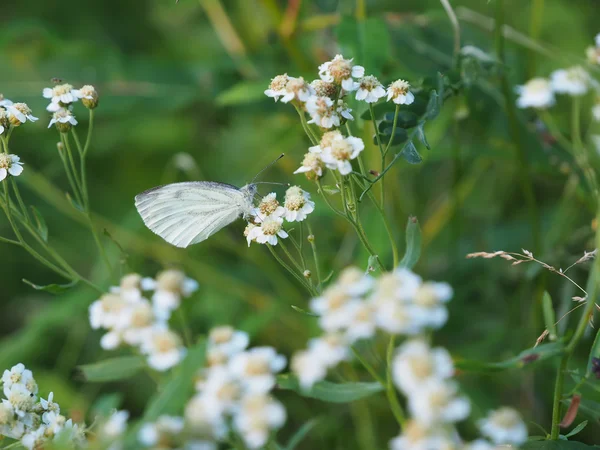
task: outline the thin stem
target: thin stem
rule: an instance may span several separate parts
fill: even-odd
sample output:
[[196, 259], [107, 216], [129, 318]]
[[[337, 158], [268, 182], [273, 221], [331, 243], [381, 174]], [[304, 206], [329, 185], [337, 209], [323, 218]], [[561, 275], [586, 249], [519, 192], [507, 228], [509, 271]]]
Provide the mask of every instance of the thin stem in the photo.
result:
[[454, 49], [453, 47], [455, 63], [458, 58], [460, 51], [461, 46], [460, 29], [460, 25], [456, 15], [451, 5], [449, 0], [439, 0], [445, 10], [447, 14], [453, 29], [454, 39]]
[[307, 284], [302, 276], [299, 275], [288, 265], [279, 257], [270, 244], [266, 244], [269, 250], [276, 260], [291, 274], [308, 290], [311, 295], [314, 295], [312, 287]]
[[385, 388], [387, 385], [386, 380], [380, 376], [370, 363], [363, 359], [359, 352], [355, 348], [354, 346], [350, 346], [351, 350], [353, 354], [356, 358], [361, 364], [369, 373], [373, 378]]
[[72, 173], [65, 155], [63, 151], [59, 149], [59, 155], [63, 163], [64, 168], [70, 185], [74, 196], [76, 201], [83, 207], [83, 203], [81, 195], [73, 177]]
[[184, 342], [185, 346], [189, 348], [193, 344], [193, 340], [191, 330], [186, 319], [186, 317], [182, 307], [179, 307], [178, 310], [179, 319], [182, 327], [183, 333]]
[[312, 239], [309, 240], [310, 245], [312, 250], [315, 268], [317, 280], [317, 286], [320, 291], [321, 289], [321, 279], [319, 259], [315, 241], [315, 237], [312, 230], [310, 223], [307, 223], [308, 231]]
[[392, 374], [392, 361], [395, 345], [395, 336], [392, 334], [388, 345], [386, 359], [387, 363], [386, 372], [387, 381], [386, 386], [386, 392], [389, 404], [393, 414], [401, 428], [404, 428], [406, 423], [406, 417], [398, 398], [396, 390], [394, 386]]
[[83, 150], [83, 156], [85, 157], [90, 148], [91, 140], [93, 129], [94, 117], [94, 113], [93, 109], [89, 109], [89, 118], [88, 131], [85, 144]]
[[20, 207], [25, 221], [31, 223], [31, 219], [28, 212], [27, 208], [22, 198], [16, 182], [13, 177], [10, 177], [10, 182], [13, 187], [14, 192]]
[[69, 136], [65, 133], [61, 133], [61, 138], [65, 146], [68, 159], [70, 163], [73, 175], [76, 183], [81, 193], [82, 192], [81, 181], [78, 177], [78, 175], [71, 148]]
[[598, 199], [598, 189], [596, 175], [594, 169], [590, 166], [588, 156], [584, 145], [581, 138], [581, 118], [580, 97], [574, 95], [572, 103], [572, 122], [571, 126], [573, 145], [575, 152], [575, 157], [583, 172], [589, 184], [596, 199]]
[[303, 269], [301, 266], [295, 259], [291, 254], [287, 248], [287, 247], [283, 242], [283, 240], [279, 240], [279, 245], [282, 249], [288, 258], [296, 268], [299, 272], [303, 273]]
[[306, 117], [304, 113], [298, 106], [294, 104], [294, 108], [295, 108], [299, 116], [304, 130], [312, 144], [316, 146], [319, 142], [318, 138], [310, 127], [306, 120]]
[[333, 211], [338, 215], [342, 217], [346, 217], [346, 215], [333, 206], [329, 201], [323, 189], [319, 178], [316, 181], [318, 187], [318, 191], [321, 193], [324, 200], [330, 209]]
[[[377, 143], [379, 148], [381, 159], [381, 170], [383, 174], [386, 164], [385, 160], [386, 156], [386, 153], [383, 147], [380, 136], [375, 117], [373, 105], [372, 103], [369, 103], [369, 108], [372, 121], [374, 128]], [[385, 202], [385, 196], [384, 181], [382, 176], [380, 197], [381, 205], [383, 206]], [[393, 139], [393, 133], [390, 139]]]
[[395, 113], [393, 121], [392, 130], [390, 138], [384, 150], [384, 157], [386, 156], [393, 142], [393, 140], [395, 136], [395, 132], [397, 128], [397, 123], [399, 114], [400, 106], [401, 105], [397, 104], [395, 109]]

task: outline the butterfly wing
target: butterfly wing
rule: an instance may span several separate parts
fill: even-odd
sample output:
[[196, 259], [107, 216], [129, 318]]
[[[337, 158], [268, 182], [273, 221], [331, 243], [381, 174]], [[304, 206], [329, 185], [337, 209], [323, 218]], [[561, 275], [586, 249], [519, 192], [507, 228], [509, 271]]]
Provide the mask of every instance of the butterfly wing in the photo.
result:
[[162, 186], [143, 192], [135, 197], [135, 205], [145, 224], [149, 229], [173, 245], [184, 248], [203, 241], [238, 218], [247, 207], [248, 199], [244, 192], [234, 186], [222, 183], [208, 182], [184, 182]]

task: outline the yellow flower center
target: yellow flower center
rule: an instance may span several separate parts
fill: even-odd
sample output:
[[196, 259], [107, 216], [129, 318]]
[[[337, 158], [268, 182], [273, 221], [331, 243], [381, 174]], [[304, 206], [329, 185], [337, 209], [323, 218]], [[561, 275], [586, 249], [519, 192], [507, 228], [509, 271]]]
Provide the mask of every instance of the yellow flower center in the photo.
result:
[[334, 58], [334, 59], [329, 66], [329, 72], [333, 78], [336, 83], [341, 83], [342, 81], [351, 77], [352, 69], [352, 65], [350, 61], [344, 59], [339, 55]]
[[350, 160], [352, 155], [353, 149], [350, 143], [345, 140], [339, 140], [339, 139], [332, 142], [331, 149], [332, 154], [335, 159], [342, 161]]
[[278, 75], [274, 78], [272, 80], [270, 84], [269, 88], [275, 91], [277, 91], [281, 90], [285, 88], [289, 80], [287, 74], [282, 74], [284, 75]]
[[275, 212], [279, 206], [279, 202], [274, 198], [270, 197], [272, 198], [266, 198], [260, 203], [259, 208], [260, 212], [264, 215], [269, 215]]
[[0, 168], [5, 169], [9, 169], [12, 165], [12, 160], [10, 156], [4, 153], [0, 153]]
[[217, 344], [221, 344], [229, 342], [232, 338], [234, 331], [232, 327], [228, 326], [218, 327], [213, 329], [210, 334], [210, 338], [213, 342]]
[[70, 93], [73, 88], [73, 86], [69, 84], [61, 84], [63, 85], [59, 85], [55, 86], [52, 90], [54, 96], [59, 96]]

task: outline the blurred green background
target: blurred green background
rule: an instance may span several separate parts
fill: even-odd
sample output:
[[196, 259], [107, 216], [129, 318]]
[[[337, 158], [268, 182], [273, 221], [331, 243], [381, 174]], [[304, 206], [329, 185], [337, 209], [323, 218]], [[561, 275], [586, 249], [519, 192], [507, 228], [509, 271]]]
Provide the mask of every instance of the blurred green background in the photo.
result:
[[[400, 77], [413, 81], [451, 69], [453, 35], [446, 15], [437, 0], [364, 1], [369, 32], [357, 37], [352, 31], [358, 4], [344, 0], [180, 0], [122, 0], [49, 2], [25, 0], [3, 4], [0, 19], [0, 90], [8, 99], [27, 102], [41, 121], [18, 128], [11, 139], [12, 151], [20, 155], [27, 167], [20, 181], [26, 202], [36, 205], [47, 219], [52, 243], [74, 266], [106, 287], [117, 280], [107, 280], [88, 232], [64, 198], [67, 183], [56, 151], [57, 131], [46, 129], [49, 118], [41, 92], [56, 76], [76, 86], [93, 83], [101, 96], [89, 165], [90, 198], [100, 226], [107, 229], [125, 252], [105, 238], [111, 257], [125, 261], [125, 270], [151, 276], [165, 266], [178, 265], [201, 283], [199, 292], [183, 304], [197, 335], [214, 325], [228, 323], [251, 332], [254, 345], [273, 345], [288, 356], [318, 332], [313, 321], [289, 307], [308, 305], [308, 297], [260, 245], [246, 246], [241, 220], [206, 242], [186, 250], [171, 248], [144, 227], [133, 206], [133, 196], [148, 188], [176, 180], [203, 179], [243, 185], [280, 153], [288, 155], [262, 176], [264, 180], [299, 183], [317, 199], [317, 212], [311, 216], [325, 274], [355, 262], [365, 268], [367, 258], [352, 230], [325, 207], [312, 184], [299, 175], [291, 175], [309, 146], [292, 106], [275, 104], [261, 93], [279, 72], [317, 79], [317, 66], [340, 50], [387, 83]], [[465, 260], [469, 251], [530, 249], [555, 267], [566, 267], [593, 246], [589, 195], [569, 156], [546, 141], [528, 112], [519, 115], [541, 226], [536, 238], [531, 233], [531, 212], [521, 192], [522, 164], [509, 135], [497, 77], [484, 78], [444, 104], [441, 115], [426, 128], [432, 150], [422, 152], [425, 162], [415, 167], [401, 161], [387, 180], [392, 221], [401, 244], [408, 215], [419, 217], [425, 244], [416, 271], [427, 279], [447, 280], [455, 289], [449, 323], [436, 337], [436, 342], [450, 349], [454, 357], [498, 362], [532, 346], [544, 328], [539, 298], [544, 289], [550, 292], [559, 313], [568, 311], [575, 291], [563, 279], [526, 265], [511, 267], [503, 261]], [[1, 245], [0, 370], [22, 361], [34, 371], [43, 397], [52, 389], [58, 402], [75, 417], [84, 417], [101, 393], [122, 392], [122, 406], [138, 415], [153, 389], [151, 380], [142, 375], [126, 383], [84, 384], [75, 366], [116, 355], [99, 349], [100, 332], [90, 331], [86, 310], [96, 295], [82, 286], [59, 296], [36, 292], [20, 281], [25, 278], [41, 285], [61, 281], [21, 250]], [[506, 1], [506, 23], [525, 37], [525, 42], [508, 41], [506, 72], [512, 86], [570, 63], [581, 62], [598, 29], [598, 1]], [[282, 441], [313, 416], [321, 418], [302, 448], [384, 448], [397, 430], [383, 396], [347, 405], [330, 405], [282, 392], [289, 416]], [[458, 380], [473, 400], [473, 419], [461, 427], [466, 437], [475, 437], [475, 420], [502, 403], [515, 406], [530, 420], [549, 428], [555, 360], [528, 370], [514, 370], [497, 374], [461, 375]], [[462, 43], [494, 53], [493, 19], [496, 1], [452, 1], [461, 19]], [[375, 214], [365, 214], [372, 243], [388, 263], [391, 259], [383, 229]], [[593, 420], [581, 436], [590, 440], [599, 432], [600, 395], [589, 392], [589, 414]], [[352, 127], [369, 143], [373, 131], [359, 119]], [[565, 128], [569, 110], [560, 102], [552, 112]], [[589, 338], [572, 366], [584, 367]], [[577, 267], [571, 277], [584, 284], [588, 269]], [[528, 48], [529, 37], [544, 44], [541, 52]], [[331, 377], [350, 379], [364, 374], [342, 371]], [[86, 127], [86, 110], [76, 104], [81, 126]], [[0, 234], [11, 237], [5, 218], [1, 218]], [[458, 121], [456, 112], [467, 107], [471, 114]], [[376, 148], [370, 143], [365, 152], [376, 160]], [[586, 115], [584, 129], [595, 127]], [[530, 434], [542, 434], [532, 425]]]

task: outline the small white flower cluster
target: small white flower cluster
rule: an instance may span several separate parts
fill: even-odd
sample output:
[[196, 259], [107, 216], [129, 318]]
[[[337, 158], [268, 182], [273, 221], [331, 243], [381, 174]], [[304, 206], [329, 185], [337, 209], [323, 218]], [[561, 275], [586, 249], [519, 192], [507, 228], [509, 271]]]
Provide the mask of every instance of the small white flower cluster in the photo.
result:
[[[586, 94], [590, 89], [594, 89], [598, 93], [600, 90], [600, 86], [582, 66], [574, 66], [569, 68], [557, 70], [551, 73], [549, 79], [540, 77], [534, 78], [530, 80], [524, 85], [516, 86], [515, 90], [519, 96], [517, 99], [517, 106], [520, 108], [530, 108], [545, 109], [554, 105], [556, 101], [555, 94], [565, 94], [571, 96], [581, 96]], [[600, 34], [595, 37], [595, 47], [589, 47], [586, 51], [588, 61], [592, 64], [600, 64]], [[600, 120], [600, 107], [593, 110], [594, 117]]]
[[[32, 115], [31, 109], [24, 103], [14, 103], [10, 100], [5, 98], [0, 93], [0, 135], [6, 135], [11, 128], [17, 127], [28, 121], [33, 122], [39, 120]], [[20, 156], [0, 152], [0, 181], [4, 180], [9, 176], [19, 176], [23, 171], [23, 164], [20, 160]]]
[[284, 406], [270, 396], [270, 392], [276, 384], [275, 375], [286, 367], [286, 359], [271, 347], [256, 347], [248, 349], [249, 339], [247, 334], [227, 326], [219, 326], [210, 331], [207, 352], [207, 367], [202, 370], [196, 383], [196, 393], [185, 407], [185, 428], [191, 431], [193, 438], [205, 443], [205, 449], [216, 448], [216, 444], [209, 448], [208, 442], [214, 443], [225, 440], [231, 430], [241, 436], [247, 448], [254, 449], [263, 448], [274, 431], [282, 426], [287, 418]]
[[57, 129], [62, 132], [68, 132], [72, 126], [76, 126], [78, 123], [72, 112], [73, 103], [81, 99], [85, 107], [89, 109], [94, 109], [98, 103], [98, 95], [94, 87], [90, 85], [86, 85], [79, 89], [74, 89], [72, 85], [66, 83], [57, 85], [52, 88], [44, 88], [42, 92], [44, 98], [50, 99], [50, 103], [46, 109], [53, 114], [52, 118], [48, 126], [56, 125]]
[[319, 316], [319, 324], [324, 333], [322, 337], [310, 341], [308, 349], [295, 355], [292, 362], [292, 368], [303, 388], [309, 388], [315, 383], [325, 378], [328, 370], [349, 357], [349, 346], [359, 339], [372, 338], [378, 329], [391, 334], [413, 336], [426, 330], [439, 328], [446, 322], [448, 315], [445, 303], [452, 297], [452, 289], [445, 283], [425, 282], [418, 276], [406, 269], [398, 269], [393, 272], [384, 274], [377, 279], [365, 274], [357, 267], [349, 267], [342, 272], [334, 284], [328, 287], [321, 296], [311, 300], [310, 309]]
[[357, 158], [364, 149], [364, 142], [359, 138], [351, 136], [345, 138], [340, 131], [336, 130], [324, 133], [318, 146], [309, 147], [309, 151], [305, 156], [301, 167], [297, 169], [294, 173], [305, 173], [309, 179], [317, 179], [323, 175], [323, 167], [339, 171], [340, 175], [347, 175], [352, 172], [352, 168], [351, 161]]
[[[139, 348], [141, 352], [148, 356], [148, 365], [156, 370], [165, 371], [178, 364], [182, 359], [185, 353], [180, 337], [168, 327], [168, 321], [173, 311], [179, 307], [182, 298], [188, 297], [199, 288], [197, 282], [186, 277], [184, 273], [178, 270], [167, 270], [158, 274], [157, 279], [143, 278], [137, 274], [129, 274], [122, 278], [120, 286], [111, 288], [110, 293], [106, 294], [89, 306], [89, 317], [92, 328], [109, 330], [100, 341], [102, 348], [112, 350], [124, 343]], [[150, 301], [144, 297], [144, 292], [154, 291]]]
[[292, 186], [286, 190], [283, 207], [276, 198], [276, 193], [271, 193], [264, 197], [256, 208], [252, 212], [253, 220], [247, 226], [244, 232], [249, 247], [252, 241], [263, 244], [277, 245], [279, 238], [284, 239], [288, 237], [287, 233], [283, 228], [284, 219], [288, 222], [300, 222], [305, 220], [309, 214], [313, 212], [315, 204], [310, 198], [310, 194], [297, 186]]
[[85, 441], [84, 431], [70, 419], [66, 419], [60, 412], [60, 406], [53, 401], [53, 393], [50, 393], [47, 400], [37, 398], [38, 386], [31, 371], [25, 368], [20, 362], [9, 370], [5, 370], [1, 378], [5, 398], [0, 404], [0, 435], [20, 441], [23, 447], [30, 449], [44, 448], [44, 442], [55, 439], [64, 433], [68, 433], [68, 439], [75, 444], [81, 444]]
[[318, 69], [319, 79], [315, 80], [309, 84], [302, 77], [296, 78], [290, 77], [286, 74], [276, 76], [265, 91], [265, 95], [286, 103], [292, 101], [301, 109], [306, 111], [311, 117], [310, 123], [316, 124], [322, 128], [328, 129], [342, 125], [347, 120], [353, 120], [352, 111], [343, 100], [346, 95], [351, 92], [356, 92], [356, 100], [375, 103], [387, 95], [387, 100], [399, 104], [411, 104], [414, 100], [414, 96], [409, 90], [410, 84], [403, 80], [398, 80], [389, 85], [387, 91], [375, 76], [370, 75], [366, 76], [364, 67], [354, 64], [352, 59], [347, 59], [338, 54], [331, 60], [320, 65]]
[[127, 423], [130, 415], [128, 411], [122, 410], [115, 410], [107, 418], [99, 418], [97, 426], [95, 429], [95, 437], [96, 441], [99, 445], [93, 448], [105, 448], [111, 450], [121, 450], [123, 446], [122, 438], [127, 430]]

